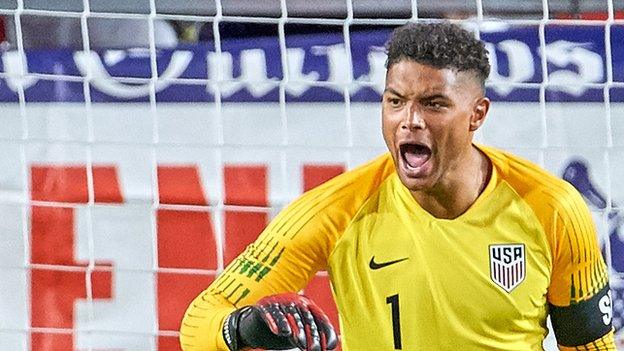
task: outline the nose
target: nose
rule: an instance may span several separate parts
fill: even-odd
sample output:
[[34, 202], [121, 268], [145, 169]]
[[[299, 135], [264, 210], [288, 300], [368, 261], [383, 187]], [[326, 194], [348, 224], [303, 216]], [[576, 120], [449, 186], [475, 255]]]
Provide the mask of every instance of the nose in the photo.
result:
[[416, 129], [424, 129], [425, 125], [424, 121], [417, 111], [411, 107], [410, 109], [406, 109], [406, 115], [402, 122], [401, 127], [403, 129], [413, 130]]

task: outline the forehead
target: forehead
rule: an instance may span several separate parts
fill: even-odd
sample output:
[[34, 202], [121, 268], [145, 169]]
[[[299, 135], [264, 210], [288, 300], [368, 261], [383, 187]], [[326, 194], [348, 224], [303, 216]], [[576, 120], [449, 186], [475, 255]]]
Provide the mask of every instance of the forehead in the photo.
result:
[[467, 84], [469, 74], [465, 72], [459, 72], [446, 68], [441, 69], [408, 60], [401, 60], [390, 67], [387, 72], [386, 77], [386, 89], [391, 89], [405, 95], [443, 94], [448, 95], [458, 92], [459, 88]]

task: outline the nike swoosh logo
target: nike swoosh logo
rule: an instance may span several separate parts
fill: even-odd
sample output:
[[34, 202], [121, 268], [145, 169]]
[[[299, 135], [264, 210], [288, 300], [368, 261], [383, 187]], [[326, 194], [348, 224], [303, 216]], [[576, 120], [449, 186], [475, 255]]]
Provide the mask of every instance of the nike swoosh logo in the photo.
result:
[[401, 262], [406, 260], [410, 258], [408, 257], [407, 257], [395, 260], [384, 262], [378, 263], [374, 261], [374, 255], [369, 262], [369, 267], [373, 270], [375, 270], [389, 266], [393, 264]]

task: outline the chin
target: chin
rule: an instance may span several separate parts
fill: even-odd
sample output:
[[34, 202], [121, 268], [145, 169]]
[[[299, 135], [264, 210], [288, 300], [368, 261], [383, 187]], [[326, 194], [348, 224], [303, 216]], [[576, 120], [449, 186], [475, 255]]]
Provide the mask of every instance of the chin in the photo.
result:
[[399, 178], [401, 182], [408, 190], [412, 192], [425, 191], [433, 187], [430, 177], [426, 177], [420, 178], [409, 177], [403, 174], [399, 174]]

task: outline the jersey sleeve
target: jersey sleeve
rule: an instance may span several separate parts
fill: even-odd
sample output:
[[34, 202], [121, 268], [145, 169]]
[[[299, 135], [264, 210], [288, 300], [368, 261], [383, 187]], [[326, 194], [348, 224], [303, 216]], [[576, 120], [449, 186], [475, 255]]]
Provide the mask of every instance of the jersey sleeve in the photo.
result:
[[306, 193], [280, 213], [262, 232], [255, 242], [249, 245], [244, 252], [231, 262], [214, 282], [194, 299], [186, 311], [180, 330], [180, 342], [184, 351], [228, 350], [222, 335], [224, 318], [237, 308], [253, 304], [264, 296], [285, 292], [296, 292], [305, 287], [318, 271], [326, 267], [328, 258], [336, 242], [358, 209], [377, 188], [391, 170], [387, 157], [382, 157], [367, 165], [342, 175]]
[[578, 191], [569, 183], [545, 171], [541, 167], [511, 154], [490, 148], [484, 148], [506, 180], [512, 182], [512, 187], [527, 203], [541, 224], [550, 248], [550, 283], [546, 294], [549, 312], [557, 341], [561, 350], [615, 350], [612, 325], [611, 295], [609, 291], [608, 272], [599, 247], [596, 231], [590, 211]]
[[553, 262], [551, 276], [551, 281], [547, 295], [550, 315], [557, 342], [562, 350], [615, 350], [612, 328], [611, 294], [609, 288], [607, 268], [601, 254], [593, 221], [588, 208], [580, 195], [571, 185], [566, 184], [557, 190], [556, 201], [551, 203], [552, 209], [552, 219], [549, 236]]

